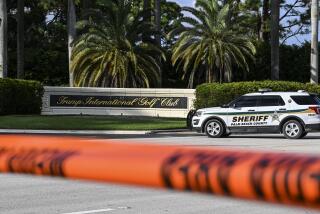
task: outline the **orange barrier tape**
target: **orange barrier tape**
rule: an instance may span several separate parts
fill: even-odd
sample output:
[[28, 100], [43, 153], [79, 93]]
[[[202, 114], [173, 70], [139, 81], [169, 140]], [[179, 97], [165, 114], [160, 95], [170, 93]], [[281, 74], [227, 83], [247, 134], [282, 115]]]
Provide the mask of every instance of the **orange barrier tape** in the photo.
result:
[[272, 153], [248, 151], [236, 151], [220, 149], [136, 144], [130, 143], [124, 144], [110, 140], [103, 141], [95, 139], [44, 136], [26, 136], [0, 135], [0, 172], [23, 173], [30, 173], [40, 175], [60, 176], [69, 178], [140, 185], [161, 188], [168, 188], [189, 191], [194, 191], [226, 196], [286, 204], [297, 205], [315, 208], [320, 208], [320, 157], [314, 155], [279, 153]]

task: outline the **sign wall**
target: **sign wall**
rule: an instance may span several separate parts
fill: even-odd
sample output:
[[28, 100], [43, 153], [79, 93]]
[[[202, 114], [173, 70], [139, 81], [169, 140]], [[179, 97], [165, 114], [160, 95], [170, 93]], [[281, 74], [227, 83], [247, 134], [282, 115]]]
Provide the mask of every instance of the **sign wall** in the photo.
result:
[[54, 87], [45, 87], [45, 91], [43, 99], [42, 115], [49, 115], [122, 115], [148, 116], [171, 117], [186, 117], [193, 104], [195, 90], [191, 89], [134, 89], [98, 88], [76, 88]]

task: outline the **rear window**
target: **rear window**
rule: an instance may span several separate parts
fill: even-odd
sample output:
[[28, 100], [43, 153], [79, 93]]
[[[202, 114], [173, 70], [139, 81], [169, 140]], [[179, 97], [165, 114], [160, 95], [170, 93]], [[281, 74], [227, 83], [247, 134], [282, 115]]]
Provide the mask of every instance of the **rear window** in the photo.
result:
[[320, 101], [318, 97], [314, 95], [311, 95], [307, 96], [291, 96], [291, 97], [294, 101], [295, 102], [299, 105], [320, 105]]

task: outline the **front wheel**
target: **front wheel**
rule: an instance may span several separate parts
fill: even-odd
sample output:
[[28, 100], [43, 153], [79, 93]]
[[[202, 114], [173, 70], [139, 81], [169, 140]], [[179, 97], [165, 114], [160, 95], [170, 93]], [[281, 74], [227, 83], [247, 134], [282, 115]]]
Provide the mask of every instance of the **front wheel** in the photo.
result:
[[304, 131], [302, 135], [301, 134], [300, 138], [304, 138], [308, 133], [309, 132]]
[[224, 126], [220, 121], [215, 119], [212, 119], [208, 121], [205, 126], [205, 133], [206, 133], [208, 137], [214, 138], [218, 138], [222, 137], [225, 132], [225, 130]]
[[284, 136], [288, 139], [298, 139], [302, 137], [304, 133], [304, 130], [302, 126], [299, 121], [293, 120], [289, 120], [291, 121], [287, 121], [283, 126], [283, 129], [282, 129]]

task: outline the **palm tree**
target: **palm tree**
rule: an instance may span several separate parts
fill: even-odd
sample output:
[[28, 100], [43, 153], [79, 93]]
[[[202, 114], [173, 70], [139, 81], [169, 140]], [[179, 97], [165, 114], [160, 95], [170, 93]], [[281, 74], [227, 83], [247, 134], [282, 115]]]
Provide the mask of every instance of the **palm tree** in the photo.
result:
[[6, 0], [1, 0], [0, 3], [0, 78], [4, 78], [7, 77], [7, 13]]
[[19, 79], [23, 79], [24, 77], [24, 0], [18, 0], [17, 15], [17, 78]]
[[[154, 5], [155, 11], [155, 23], [156, 29], [158, 32], [155, 36], [157, 45], [160, 47], [161, 47], [161, 15], [161, 0], [155, 0], [155, 7]], [[159, 76], [160, 82], [160, 87], [162, 87], [162, 70], [160, 65], [160, 71], [159, 69], [160, 78]], [[161, 56], [159, 56], [158, 60], [161, 61]]]
[[[155, 0], [155, 23], [157, 31], [161, 32], [161, 0]], [[158, 34], [156, 36], [156, 42], [157, 42], [160, 47], [161, 45], [161, 36], [162, 35]]]
[[75, 4], [74, 0], [68, 0], [68, 55], [69, 73], [69, 86], [72, 87], [74, 86], [74, 78], [71, 66], [72, 61], [71, 57], [73, 46], [72, 48], [72, 44], [76, 36], [76, 19]]
[[123, 0], [112, 0], [103, 23], [95, 24], [93, 21], [88, 27], [88, 31], [81, 36], [74, 44], [74, 48], [72, 56], [72, 70], [74, 74], [75, 82], [76, 86], [92, 86], [115, 87], [144, 87], [157, 86], [159, 82], [159, 62], [155, 59], [159, 54], [164, 55], [160, 49], [155, 45], [151, 43], [143, 41], [142, 36], [146, 31], [152, 35], [155, 31], [154, 27], [151, 23], [142, 21], [142, 13], [135, 17], [130, 13], [131, 5], [129, 1]]
[[219, 7], [217, 0], [196, 0], [196, 8], [185, 7], [184, 10], [191, 13], [194, 17], [184, 17], [183, 21], [185, 25], [176, 29], [169, 33], [170, 38], [171, 37], [179, 34], [179, 38], [173, 49], [173, 54], [172, 58], [173, 64], [183, 68], [184, 74], [184, 79], [189, 73], [187, 71], [191, 69], [189, 80], [189, 87], [193, 87], [194, 77], [201, 69], [205, 69], [206, 82], [211, 82], [220, 80], [220, 82], [227, 81], [231, 81], [232, 77], [232, 67], [235, 65], [243, 68], [248, 71], [247, 57], [252, 58], [255, 52], [255, 47], [246, 36], [236, 32], [237, 24], [230, 21], [230, 16], [231, 12], [228, 4]]
[[318, 28], [319, 30], [318, 23], [318, 0], [312, 0], [311, 13], [311, 20], [312, 30], [311, 49], [311, 77], [310, 79], [311, 83], [316, 84], [318, 84], [319, 78], [318, 70], [319, 72], [318, 65]]
[[280, 0], [272, 0], [271, 3], [271, 51], [271, 79], [274, 80], [279, 80], [279, 32], [279, 24], [280, 4]]
[[270, 35], [269, 28], [268, 30], [270, 24], [269, 22], [270, 16], [269, 11], [269, 7], [270, 3], [269, 0], [263, 0], [261, 24], [261, 31], [260, 39], [261, 39], [266, 42], [268, 42], [270, 39]]

